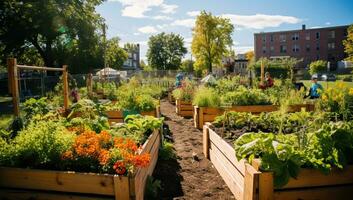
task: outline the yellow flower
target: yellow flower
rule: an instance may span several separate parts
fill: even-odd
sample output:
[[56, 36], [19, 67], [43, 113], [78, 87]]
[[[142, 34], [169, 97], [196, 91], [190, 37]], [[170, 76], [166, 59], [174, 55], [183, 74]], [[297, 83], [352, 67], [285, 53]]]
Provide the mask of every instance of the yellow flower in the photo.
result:
[[322, 95], [322, 99], [325, 103], [328, 99], [329, 98], [325, 95]]
[[353, 95], [353, 88], [350, 88], [349, 93], [349, 95]]
[[346, 85], [342, 82], [339, 82], [337, 85], [337, 86], [339, 89], [343, 89], [345, 86]]

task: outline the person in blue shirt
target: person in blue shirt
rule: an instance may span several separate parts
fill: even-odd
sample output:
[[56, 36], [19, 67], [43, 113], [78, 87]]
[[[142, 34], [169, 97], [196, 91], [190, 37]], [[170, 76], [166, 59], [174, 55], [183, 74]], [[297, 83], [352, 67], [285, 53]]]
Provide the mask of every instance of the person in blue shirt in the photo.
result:
[[312, 84], [309, 91], [309, 95], [310, 99], [316, 99], [320, 97], [320, 93], [319, 90], [323, 91], [323, 87], [319, 82], [318, 84], [318, 79], [317, 75], [313, 75], [312, 78]]

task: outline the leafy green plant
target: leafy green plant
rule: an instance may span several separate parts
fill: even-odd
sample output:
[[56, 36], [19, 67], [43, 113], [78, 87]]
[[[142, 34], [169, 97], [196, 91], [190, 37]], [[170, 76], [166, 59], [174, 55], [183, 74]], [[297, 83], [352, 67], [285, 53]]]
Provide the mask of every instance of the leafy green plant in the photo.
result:
[[220, 106], [220, 98], [218, 94], [211, 88], [209, 88], [201, 86], [196, 91], [194, 95], [193, 101], [193, 105], [196, 105], [200, 107], [212, 107], [216, 108]]
[[221, 97], [222, 104], [225, 104], [235, 106], [256, 105], [270, 105], [272, 104], [269, 99], [261, 90], [257, 89], [248, 89], [242, 86], [239, 86], [238, 89], [232, 92], [229, 92], [225, 94]]
[[[11, 141], [7, 147], [8, 148], [5, 152], [1, 157], [0, 164], [2, 166], [15, 166], [20, 167], [41, 168], [45, 168], [58, 169], [60, 164], [60, 157], [62, 153], [68, 149], [72, 144], [76, 135], [66, 130], [66, 129], [61, 122], [53, 121], [39, 121], [34, 123], [30, 123], [26, 129], [20, 131], [18, 135]], [[12, 162], [5, 162], [10, 161]]]
[[308, 167], [317, 169], [326, 174], [334, 167], [342, 169], [347, 163], [352, 163], [351, 153], [353, 152], [353, 139], [352, 122], [346, 123], [339, 122], [337, 123], [324, 123], [321, 128], [315, 131], [310, 131], [298, 138], [299, 134], [289, 134], [285, 135], [281, 134], [265, 133], [247, 133], [238, 138], [235, 142], [235, 146], [236, 156], [240, 159], [247, 158], [251, 163], [254, 158], [261, 158], [261, 170], [268, 171], [274, 172], [274, 183], [276, 187], [282, 187], [287, 183], [290, 177], [296, 177], [301, 167]]
[[25, 113], [24, 118], [26, 119], [30, 119], [35, 115], [43, 115], [47, 113], [51, 110], [51, 108], [50, 104], [47, 103], [47, 98], [45, 97], [41, 97], [43, 98], [37, 99], [31, 98], [24, 102], [23, 105], [23, 110]]
[[193, 98], [193, 95], [195, 87], [195, 83], [187, 79], [182, 82], [182, 86], [181, 87], [174, 90], [173, 90], [172, 94], [175, 99], [178, 99], [184, 101], [191, 102]]
[[162, 147], [159, 152], [159, 159], [162, 160], [166, 160], [164, 161], [176, 159], [176, 156], [174, 148], [172, 143], [165, 141], [163, 141], [163, 143]]
[[147, 179], [145, 189], [145, 194], [144, 199], [151, 200], [153, 200], [158, 199], [158, 195], [161, 189], [162, 189], [161, 182], [160, 180], [157, 180], [150, 176], [148, 176]]

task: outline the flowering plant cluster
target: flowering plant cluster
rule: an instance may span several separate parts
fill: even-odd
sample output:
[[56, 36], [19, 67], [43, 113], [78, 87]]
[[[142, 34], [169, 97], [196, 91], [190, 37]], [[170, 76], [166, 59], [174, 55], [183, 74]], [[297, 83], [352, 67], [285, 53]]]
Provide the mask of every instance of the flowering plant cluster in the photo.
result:
[[69, 164], [66, 166], [71, 166], [76, 171], [83, 171], [87, 170], [92, 171], [92, 167], [98, 166], [96, 170], [106, 173], [116, 173], [120, 175], [126, 175], [134, 172], [136, 168], [148, 166], [150, 159], [150, 154], [139, 154], [141, 148], [131, 139], [120, 137], [112, 137], [112, 135], [106, 131], [102, 131], [98, 134], [90, 130], [86, 130], [77, 136], [71, 148], [62, 154], [62, 160]]
[[353, 88], [349, 88], [342, 82], [335, 84], [335, 86], [323, 91], [321, 97], [320, 105], [323, 109], [325, 111], [335, 114], [335, 117], [341, 119], [345, 120], [349, 120], [352, 119], [353, 115]]

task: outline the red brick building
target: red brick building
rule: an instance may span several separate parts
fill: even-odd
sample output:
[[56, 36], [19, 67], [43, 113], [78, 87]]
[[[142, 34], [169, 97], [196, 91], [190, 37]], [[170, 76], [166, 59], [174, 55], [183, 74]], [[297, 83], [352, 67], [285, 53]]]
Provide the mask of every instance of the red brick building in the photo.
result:
[[347, 37], [347, 30], [348, 26], [341, 26], [321, 28], [306, 29], [304, 24], [301, 30], [296, 30], [273, 32], [254, 33], [254, 51], [256, 60], [262, 57], [272, 58], [289, 57], [294, 57], [299, 59], [303, 59], [303, 62], [299, 64], [298, 68], [306, 68], [312, 61], [321, 60], [325, 60], [330, 62], [331, 69], [337, 67], [337, 62], [342, 60], [347, 56], [344, 52], [343, 40]]

